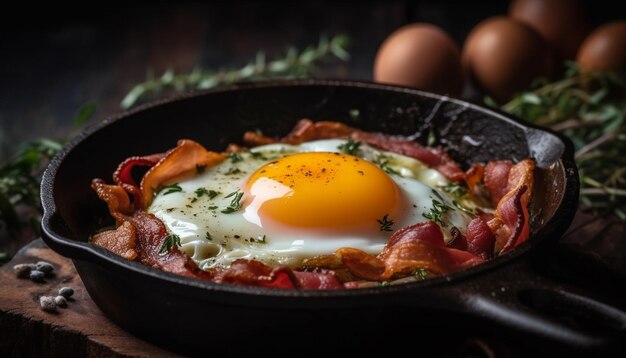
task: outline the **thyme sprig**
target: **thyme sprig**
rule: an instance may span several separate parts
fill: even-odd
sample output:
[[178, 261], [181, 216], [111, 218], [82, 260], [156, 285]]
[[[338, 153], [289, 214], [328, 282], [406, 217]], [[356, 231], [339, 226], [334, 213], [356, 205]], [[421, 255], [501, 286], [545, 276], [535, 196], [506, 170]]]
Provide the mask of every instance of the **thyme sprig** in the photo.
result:
[[576, 64], [568, 63], [568, 67], [562, 79], [552, 82], [537, 80], [532, 90], [520, 94], [501, 107], [505, 111], [537, 124], [546, 126], [569, 137], [575, 145], [575, 158], [579, 171], [581, 185], [580, 198], [580, 206], [582, 210], [597, 213], [609, 211], [622, 220], [626, 219], [626, 79], [623, 74], [606, 72], [581, 75]]
[[[41, 213], [41, 206], [39, 196], [39, 190], [42, 173], [51, 158], [62, 148], [63, 142], [49, 139], [41, 139], [24, 144], [19, 148], [14, 156], [0, 166], [0, 232], [3, 228], [12, 233], [17, 233], [22, 224], [16, 208], [21, 205], [34, 208], [37, 213]], [[38, 233], [40, 217], [36, 217], [31, 224]]]
[[390, 232], [393, 231], [392, 226], [394, 225], [394, 221], [388, 218], [388, 214], [385, 214], [382, 219], [378, 219], [376, 220], [380, 226], [380, 231]]
[[432, 198], [432, 209], [428, 212], [422, 213], [422, 216], [427, 219], [439, 224], [444, 228], [448, 226], [448, 223], [443, 220], [443, 216], [448, 212], [454, 209], [443, 202], [442, 196], [436, 191], [432, 189], [432, 193], [439, 199]]
[[244, 193], [238, 190], [230, 193], [224, 197], [227, 198], [234, 197], [231, 201], [229, 206], [222, 210], [220, 211], [223, 213], [227, 214], [235, 212], [241, 209], [242, 205], [241, 204], [241, 200], [243, 196]]
[[177, 247], [181, 246], [181, 242], [179, 236], [175, 234], [171, 234], [167, 236], [166, 236], [159, 251], [159, 254], [164, 254], [170, 252], [173, 247]]
[[354, 141], [353, 139], [349, 138], [346, 142], [338, 146], [337, 145], [337, 149], [341, 151], [343, 153], [356, 156], [359, 152], [359, 149], [362, 143], [359, 141]]
[[135, 85], [121, 102], [121, 108], [128, 109], [147, 97], [153, 96], [168, 90], [178, 91], [179, 92], [194, 89], [208, 89], [223, 85], [246, 81], [254, 81], [274, 79], [299, 78], [309, 77], [314, 74], [319, 64], [323, 61], [333, 57], [346, 62], [350, 57], [346, 49], [349, 41], [347, 35], [337, 35], [329, 40], [325, 37], [321, 38], [317, 47], [308, 47], [300, 53], [295, 47], [290, 47], [284, 56], [267, 62], [264, 52], [258, 52], [255, 61], [251, 62], [239, 69], [222, 70], [214, 71], [201, 68], [196, 68], [190, 72], [177, 74], [172, 69], [168, 70], [159, 77], [149, 75], [145, 82]]

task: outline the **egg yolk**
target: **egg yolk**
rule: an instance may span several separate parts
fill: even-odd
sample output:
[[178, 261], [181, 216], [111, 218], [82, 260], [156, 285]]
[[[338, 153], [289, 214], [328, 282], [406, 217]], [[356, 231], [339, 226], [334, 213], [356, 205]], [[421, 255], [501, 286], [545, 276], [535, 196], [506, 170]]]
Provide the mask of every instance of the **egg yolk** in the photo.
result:
[[247, 220], [251, 218], [263, 227], [278, 224], [302, 228], [345, 228], [352, 227], [377, 229], [381, 226], [377, 221], [388, 215], [392, 217], [397, 213], [400, 199], [399, 189], [391, 177], [377, 166], [358, 157], [339, 153], [321, 152], [308, 152], [291, 155], [266, 164], [251, 175], [244, 188], [246, 211]]

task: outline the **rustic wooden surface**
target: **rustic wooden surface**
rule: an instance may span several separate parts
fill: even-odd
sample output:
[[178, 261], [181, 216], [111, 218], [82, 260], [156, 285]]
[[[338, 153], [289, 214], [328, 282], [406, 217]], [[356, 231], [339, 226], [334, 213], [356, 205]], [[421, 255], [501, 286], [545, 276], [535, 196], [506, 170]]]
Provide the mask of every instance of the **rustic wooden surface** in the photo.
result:
[[[129, 334], [108, 320], [90, 298], [71, 261], [57, 254], [50, 249], [39, 239], [29, 244], [20, 250], [11, 262], [0, 267], [0, 357], [36, 357], [47, 356], [60, 357], [73, 356], [77, 357], [94, 356], [99, 357], [132, 356], [146, 357], [175, 356], [173, 352], [168, 352], [145, 342]], [[54, 276], [48, 278], [42, 283], [36, 283], [27, 278], [23, 279], [17, 278], [12, 269], [13, 265], [21, 263], [35, 263], [42, 260], [52, 263], [55, 267]], [[56, 296], [60, 287], [71, 286], [75, 291], [66, 308], [59, 308], [56, 313], [45, 312], [40, 308], [39, 297], [46, 295]]]

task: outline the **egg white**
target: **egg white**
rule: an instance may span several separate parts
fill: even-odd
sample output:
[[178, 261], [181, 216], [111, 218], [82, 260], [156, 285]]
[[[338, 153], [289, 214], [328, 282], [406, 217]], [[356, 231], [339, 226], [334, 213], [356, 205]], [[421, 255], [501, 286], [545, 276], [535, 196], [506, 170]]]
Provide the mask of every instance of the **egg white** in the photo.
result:
[[[296, 228], [269, 233], [247, 208], [229, 210], [237, 193], [242, 192], [249, 176], [266, 163], [299, 152], [339, 152], [338, 147], [347, 141], [342, 139], [312, 141], [298, 145], [274, 144], [257, 147], [229, 158], [218, 165], [176, 183], [182, 190], [175, 192], [159, 191], [148, 210], [163, 221], [170, 232], [180, 237], [183, 250], [203, 269], [219, 266], [227, 266], [233, 261], [240, 258], [253, 259], [269, 264], [299, 265], [304, 259], [315, 256], [330, 254], [342, 247], [357, 248], [372, 254], [379, 253], [393, 232], [404, 227], [429, 220], [422, 215], [432, 212], [434, 199], [450, 208], [443, 216], [447, 225], [443, 229], [446, 241], [452, 239], [449, 230], [453, 225], [464, 234], [471, 217], [458, 207], [451, 195], [441, 189], [450, 183], [439, 171], [429, 168], [419, 160], [394, 153], [379, 150], [361, 143], [357, 155], [385, 169], [400, 189], [402, 199], [400, 217], [393, 217], [393, 231], [367, 230], [356, 230], [348, 234], [325, 229], [308, 229]], [[209, 191], [218, 192], [213, 198], [209, 198]], [[200, 188], [204, 188], [204, 192], [196, 192]]]

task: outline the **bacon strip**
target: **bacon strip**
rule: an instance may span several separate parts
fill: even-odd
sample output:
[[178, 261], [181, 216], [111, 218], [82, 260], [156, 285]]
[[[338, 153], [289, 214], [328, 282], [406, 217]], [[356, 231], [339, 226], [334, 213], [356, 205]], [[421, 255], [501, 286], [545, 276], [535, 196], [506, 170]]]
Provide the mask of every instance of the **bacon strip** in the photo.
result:
[[467, 234], [467, 251], [486, 260], [493, 258], [494, 254], [494, 249], [496, 238], [485, 221], [482, 218], [478, 217], [472, 220], [468, 225], [466, 232]]
[[[502, 254], [510, 250], [528, 239], [530, 231], [529, 222], [528, 203], [532, 194], [533, 182], [533, 175], [535, 164], [533, 160], [527, 159], [509, 167], [507, 174], [498, 173], [509, 164], [495, 163], [490, 170], [489, 163], [485, 169], [485, 179], [489, 176], [496, 178], [498, 183], [506, 188], [505, 194], [498, 200], [493, 219], [489, 220], [487, 224], [496, 237], [495, 248], [495, 253]], [[498, 197], [502, 191], [498, 189], [489, 189], [492, 196]]]
[[511, 191], [508, 181], [510, 171], [513, 166], [512, 162], [508, 160], [504, 161], [492, 161], [487, 164], [484, 170], [484, 182], [487, 189], [491, 195], [493, 207], [496, 207], [502, 198]]
[[378, 148], [408, 156], [419, 160], [428, 166], [439, 171], [451, 181], [461, 181], [464, 177], [464, 173], [452, 159], [440, 147], [434, 148], [423, 147], [418, 143], [401, 137], [388, 135], [380, 133], [372, 133], [356, 131], [352, 135], [353, 139], [361, 141]]
[[129, 260], [135, 260], [139, 254], [134, 249], [136, 245], [136, 232], [135, 227], [128, 222], [123, 222], [117, 229], [105, 231], [94, 235], [90, 241], [94, 244], [100, 246]]
[[[119, 224], [117, 229], [101, 233], [93, 237], [91, 242], [123, 256], [127, 254], [129, 259], [136, 259], [146, 265], [185, 276], [209, 279], [210, 275], [206, 272], [199, 269], [191, 258], [176, 247], [172, 248], [169, 252], [161, 254], [159, 252], [164, 240], [168, 235], [165, 225], [153, 215], [140, 210], [133, 211], [128, 195], [120, 185], [108, 185], [98, 178], [92, 182], [92, 187], [101, 199], [107, 203], [111, 214]], [[127, 227], [131, 225], [132, 229]]]
[[136, 156], [128, 158], [121, 163], [113, 174], [113, 179], [116, 184], [120, 186], [130, 194], [133, 196], [135, 209], [141, 209], [141, 192], [138, 185], [132, 175], [133, 169], [137, 167], [146, 167], [150, 168], [156, 165], [165, 155], [165, 152], [146, 156]]
[[145, 174], [141, 182], [140, 187], [141, 194], [139, 207], [143, 209], [147, 208], [153, 200], [154, 194], [162, 185], [195, 172], [200, 168], [204, 168], [216, 165], [225, 159], [225, 155], [221, 153], [207, 151], [203, 146], [196, 142], [188, 139], [178, 140], [178, 146], [170, 150]]
[[430, 221], [425, 223], [419, 223], [397, 231], [392, 236], [381, 253], [377, 257], [353, 248], [340, 248], [336, 253], [341, 259], [343, 263], [354, 276], [371, 281], [383, 281], [412, 274], [416, 269], [423, 268], [435, 274], [446, 274], [458, 270], [470, 267], [485, 261], [483, 259], [468, 252], [446, 247], [441, 230], [434, 222]]
[[317, 272], [303, 272], [295, 271], [283, 266], [272, 268], [258, 261], [250, 260], [240, 259], [233, 262], [228, 269], [214, 269], [214, 274], [213, 281], [221, 283], [279, 288], [325, 289], [339, 289], [344, 287], [333, 271], [321, 270]]

